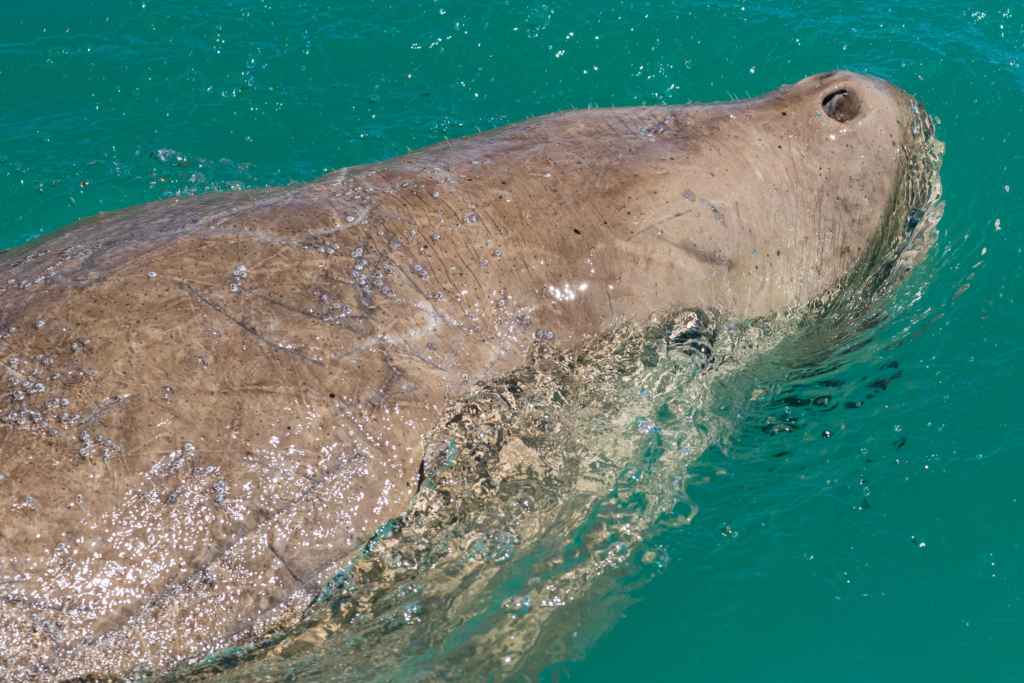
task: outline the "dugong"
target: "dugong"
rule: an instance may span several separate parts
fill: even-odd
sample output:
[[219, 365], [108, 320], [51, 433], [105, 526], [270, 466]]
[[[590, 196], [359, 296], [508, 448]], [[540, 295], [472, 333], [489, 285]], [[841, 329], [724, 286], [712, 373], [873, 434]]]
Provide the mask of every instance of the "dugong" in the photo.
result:
[[879, 78], [838, 71], [807, 78], [754, 99], [704, 105], [618, 108], [563, 112], [448, 141], [384, 162], [342, 169], [307, 184], [165, 200], [88, 218], [6, 253], [0, 262], [0, 362], [4, 392], [0, 429], [0, 669], [9, 678], [60, 679], [159, 672], [267, 632], [299, 615], [382, 524], [408, 507], [422, 476], [424, 434], [439, 421], [447, 402], [520, 365], [535, 343], [574, 344], [666, 308], [714, 309], [745, 319], [819, 301], [905, 247], [937, 192], [921, 159], [934, 128], [914, 98]]

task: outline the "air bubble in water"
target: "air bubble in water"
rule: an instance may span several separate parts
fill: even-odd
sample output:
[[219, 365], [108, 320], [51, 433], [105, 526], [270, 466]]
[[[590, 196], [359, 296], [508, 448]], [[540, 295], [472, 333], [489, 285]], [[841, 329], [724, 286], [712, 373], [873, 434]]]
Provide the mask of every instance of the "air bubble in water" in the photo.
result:
[[525, 614], [531, 609], [531, 598], [528, 596], [512, 596], [503, 602], [502, 606], [502, 610], [508, 613], [515, 614]]

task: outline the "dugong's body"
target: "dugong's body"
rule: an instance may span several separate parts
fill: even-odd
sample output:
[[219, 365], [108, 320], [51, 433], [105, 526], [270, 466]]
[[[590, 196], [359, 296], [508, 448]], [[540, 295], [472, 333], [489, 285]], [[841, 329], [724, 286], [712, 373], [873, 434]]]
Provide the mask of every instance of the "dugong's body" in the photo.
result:
[[305, 185], [164, 201], [86, 220], [7, 255], [0, 265], [0, 379], [6, 389], [0, 429], [0, 670], [15, 677], [35, 670], [50, 679], [159, 670], [267, 630], [301, 611], [383, 522], [404, 510], [417, 489], [424, 433], [437, 422], [445, 403], [482, 381], [519, 366], [537, 336], [568, 344], [667, 307], [720, 308], [742, 318], [757, 316], [824, 296], [839, 282], [900, 238], [912, 201], [908, 168], [928, 121], [908, 95], [881, 80], [837, 71], [805, 80], [757, 99], [716, 105], [592, 110], [546, 116], [422, 150], [384, 163], [345, 169]]

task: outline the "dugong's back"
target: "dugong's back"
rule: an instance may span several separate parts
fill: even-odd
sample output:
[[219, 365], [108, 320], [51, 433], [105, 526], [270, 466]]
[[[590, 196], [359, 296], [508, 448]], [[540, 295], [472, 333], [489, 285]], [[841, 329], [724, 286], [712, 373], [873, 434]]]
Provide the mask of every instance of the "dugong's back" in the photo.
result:
[[[258, 231], [183, 231], [134, 243], [130, 236], [107, 249], [76, 233], [49, 243], [31, 263], [22, 258], [7, 267], [24, 278], [8, 285], [3, 325], [5, 404], [2, 432], [3, 519], [0, 537], [5, 602], [0, 623], [2, 650], [25, 664], [45, 662], [56, 654], [81, 656], [84, 671], [131, 670], [139, 661], [159, 666], [198, 649], [225, 642], [288, 599], [307, 605], [317, 589], [308, 582], [346, 559], [375, 530], [381, 515], [415, 490], [419, 423], [438, 413], [424, 402], [400, 407], [403, 394], [426, 399], [420, 362], [398, 362], [399, 346], [379, 344], [382, 331], [398, 336], [431, 328], [429, 317], [415, 308], [381, 307], [370, 316], [358, 290], [325, 252], [331, 242], [306, 230], [295, 240], [271, 220]], [[85, 634], [100, 636], [96, 644], [81, 641]]]
[[[879, 234], [902, 206], [911, 113], [907, 96], [877, 80], [839, 72], [810, 79], [757, 100], [696, 108], [603, 110], [546, 117], [374, 166], [345, 170], [305, 186], [166, 202], [110, 214], [13, 254], [0, 265], [0, 378], [6, 392], [0, 421], [0, 645], [10, 674], [38, 671], [52, 678], [161, 669], [270, 628], [299, 613], [384, 521], [402, 511], [417, 489], [424, 434], [439, 419], [445, 403], [478, 382], [520, 365], [536, 334], [571, 342], [666, 306], [722, 306], [740, 315], [758, 315], [820, 295], [893, 234]], [[839, 92], [840, 102], [828, 110], [822, 100]]]

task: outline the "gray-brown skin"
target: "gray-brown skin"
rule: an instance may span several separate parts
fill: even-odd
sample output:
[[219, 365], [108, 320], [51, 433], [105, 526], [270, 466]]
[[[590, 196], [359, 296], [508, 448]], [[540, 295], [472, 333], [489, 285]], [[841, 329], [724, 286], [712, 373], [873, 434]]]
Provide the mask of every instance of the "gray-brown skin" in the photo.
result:
[[[0, 672], [16, 678], [33, 670], [49, 679], [160, 670], [261, 633], [299, 614], [384, 521], [404, 511], [417, 489], [424, 433], [437, 422], [446, 404], [487, 379], [520, 366], [539, 332], [567, 345], [670, 307], [718, 307], [738, 317], [760, 316], [822, 296], [878, 242], [900, 180], [900, 147], [910, 144], [911, 98], [886, 82], [844, 71], [805, 79], [756, 99], [721, 104], [571, 111], [533, 119], [476, 136], [446, 142], [382, 163], [344, 169], [304, 185], [164, 201], [89, 218], [7, 255], [0, 265], [0, 362], [5, 393], [0, 414]], [[840, 89], [854, 94], [841, 106], [821, 104]]]

